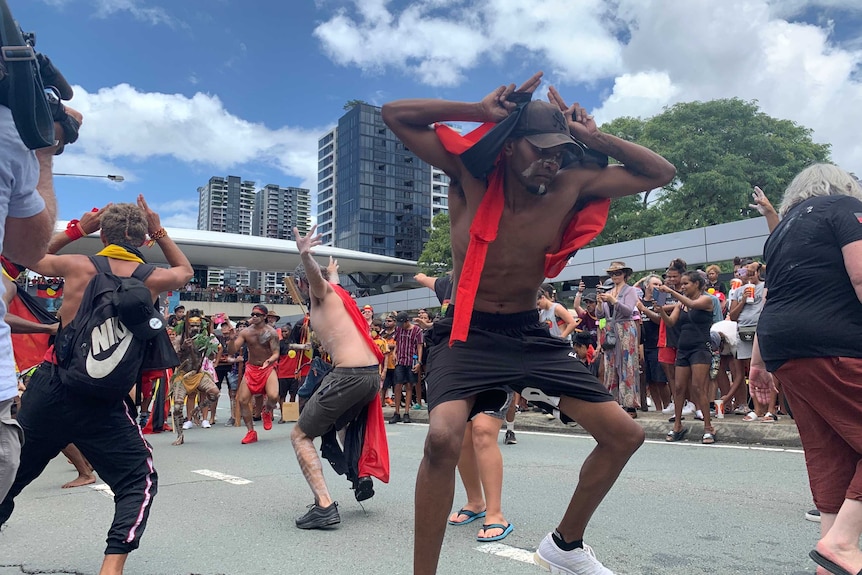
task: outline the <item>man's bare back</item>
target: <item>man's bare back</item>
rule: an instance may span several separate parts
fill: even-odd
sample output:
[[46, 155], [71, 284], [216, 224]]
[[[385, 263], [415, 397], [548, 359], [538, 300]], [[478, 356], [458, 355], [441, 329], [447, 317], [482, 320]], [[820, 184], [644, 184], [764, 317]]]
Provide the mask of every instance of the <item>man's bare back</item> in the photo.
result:
[[369, 366], [378, 364], [378, 360], [366, 343], [364, 335], [357, 328], [352, 319], [346, 312], [342, 299], [333, 291], [329, 291], [323, 299], [315, 299], [311, 308], [310, 322], [313, 330], [321, 342], [322, 346], [330, 355], [334, 366], [344, 368]]

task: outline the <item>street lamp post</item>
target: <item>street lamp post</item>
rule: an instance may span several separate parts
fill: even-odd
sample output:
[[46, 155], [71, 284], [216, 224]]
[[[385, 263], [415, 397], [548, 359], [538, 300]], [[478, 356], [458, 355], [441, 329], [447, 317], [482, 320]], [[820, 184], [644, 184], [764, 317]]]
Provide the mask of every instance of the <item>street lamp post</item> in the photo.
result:
[[54, 176], [80, 177], [97, 178], [105, 178], [115, 182], [123, 182], [125, 178], [121, 175], [114, 175], [110, 174], [106, 175], [94, 175], [82, 174], [60, 173], [53, 173]]

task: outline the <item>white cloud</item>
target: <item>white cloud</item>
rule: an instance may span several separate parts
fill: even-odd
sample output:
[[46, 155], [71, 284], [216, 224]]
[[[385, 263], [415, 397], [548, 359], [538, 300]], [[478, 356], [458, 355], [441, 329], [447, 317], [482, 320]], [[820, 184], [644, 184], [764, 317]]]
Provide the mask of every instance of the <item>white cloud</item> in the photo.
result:
[[160, 214], [161, 224], [166, 227], [173, 228], [197, 229], [198, 207], [198, 201], [194, 200], [175, 200], [173, 201], [150, 204], [151, 209]]
[[453, 86], [463, 81], [465, 72], [486, 60], [503, 61], [516, 49], [525, 48], [540, 55], [562, 79], [585, 81], [614, 72], [618, 67], [619, 46], [603, 16], [604, 4], [601, 0], [584, 0], [574, 13], [568, 0], [547, 0], [543, 2], [517, 3], [506, 0], [479, 0], [471, 2], [459, 0], [428, 0], [411, 3], [399, 13], [389, 9], [387, 0], [355, 0], [355, 13], [343, 8], [315, 29], [314, 34], [322, 43], [324, 51], [338, 64], [356, 66], [370, 73], [376, 73], [390, 66], [405, 70], [424, 83], [435, 86]]
[[[757, 101], [765, 114], [790, 119], [814, 130], [814, 140], [832, 144], [833, 159], [848, 170], [862, 173], [862, 144], [854, 118], [858, 118], [862, 92], [862, 34], [835, 39], [830, 14], [839, 9], [858, 15], [862, 10], [859, 0], [727, 0], [723, 2], [680, 2], [672, 0], [584, 0], [574, 10], [570, 1], [556, 0], [516, 3], [506, 0], [419, 0], [402, 9], [387, 0], [353, 1], [319, 25], [314, 32], [328, 56], [338, 64], [357, 67], [371, 74], [392, 68], [406, 71], [422, 82], [436, 87], [462, 84], [473, 69], [510, 60], [514, 69], [527, 62], [543, 62], [548, 76], [565, 89], [579, 83], [590, 85], [611, 81], [614, 85], [594, 111], [597, 119], [608, 120], [621, 115], [650, 116], [677, 102], [733, 97]], [[803, 16], [815, 19], [814, 24], [787, 20]]]
[[853, 75], [862, 63], [862, 52], [839, 48], [830, 41], [831, 28], [802, 23], [792, 23], [774, 16], [767, 2], [758, 0], [736, 0], [719, 4], [705, 3], [642, 2], [635, 0], [626, 0], [619, 8], [631, 31], [631, 39], [622, 51], [625, 74], [616, 77], [613, 91], [594, 112], [599, 120], [608, 120], [621, 115], [648, 116], [660, 112], [663, 106], [678, 102], [733, 97], [757, 101], [764, 112], [775, 117], [790, 119], [814, 130], [814, 140], [832, 144], [833, 160], [854, 172], [862, 167], [862, 146], [850, 117], [858, 117], [858, 102], [862, 101], [862, 84]]
[[93, 0], [96, 7], [96, 17], [104, 18], [120, 12], [127, 12], [136, 19], [154, 25], [164, 24], [172, 27], [180, 24], [180, 22], [171, 16], [162, 7], [151, 7], [146, 5], [146, 3], [138, 0]]
[[98, 161], [109, 163], [122, 159], [139, 161], [154, 157], [169, 156], [186, 163], [195, 164], [222, 172], [250, 163], [262, 163], [276, 168], [286, 174], [300, 179], [304, 188], [316, 189], [317, 173], [317, 139], [328, 127], [302, 128], [284, 127], [272, 129], [262, 124], [249, 122], [228, 112], [218, 97], [201, 93], [189, 97], [179, 94], [143, 93], [126, 83], [92, 93], [79, 86], [74, 86], [75, 98], [70, 104], [85, 116], [80, 139], [75, 145], [75, 158], [86, 157], [90, 163]]

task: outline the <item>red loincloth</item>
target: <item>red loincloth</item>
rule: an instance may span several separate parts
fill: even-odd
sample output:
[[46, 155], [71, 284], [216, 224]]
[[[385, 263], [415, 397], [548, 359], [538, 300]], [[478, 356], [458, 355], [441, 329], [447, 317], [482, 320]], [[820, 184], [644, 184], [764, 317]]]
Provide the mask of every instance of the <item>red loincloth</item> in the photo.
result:
[[252, 395], [265, 394], [265, 387], [269, 376], [275, 368], [277, 364], [273, 363], [266, 367], [248, 364], [245, 368], [244, 377], [249, 390]]

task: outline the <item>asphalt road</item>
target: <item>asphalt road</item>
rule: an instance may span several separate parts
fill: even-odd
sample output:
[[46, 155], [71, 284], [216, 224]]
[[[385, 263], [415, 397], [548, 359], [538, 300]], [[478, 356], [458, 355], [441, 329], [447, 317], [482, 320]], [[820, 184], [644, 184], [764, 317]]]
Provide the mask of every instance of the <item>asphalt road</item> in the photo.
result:
[[[411, 574], [412, 548], [412, 493], [427, 427], [418, 424], [388, 426], [393, 479], [389, 485], [377, 485], [377, 495], [360, 508], [346, 482], [326, 467], [327, 482], [340, 505], [342, 526], [329, 531], [300, 531], [292, 523], [312, 500], [289, 443], [291, 424], [277, 425], [252, 446], [239, 445], [245, 429], [216, 427], [186, 431], [186, 445], [173, 448], [171, 434], [150, 435], [161, 483], [141, 549], [131, 554], [125, 570], [128, 575], [253, 575], [270, 573], [335, 574]], [[804, 520], [804, 512], [811, 507], [802, 450], [721, 445], [671, 444], [650, 441], [641, 448], [595, 516], [586, 537], [604, 563], [618, 574], [635, 575], [814, 573], [814, 565], [806, 556], [818, 537], [819, 525]], [[529, 558], [543, 536], [556, 525], [577, 480], [579, 465], [593, 447], [592, 439], [582, 436], [519, 432], [519, 445], [502, 446], [505, 466], [504, 511], [516, 529], [500, 546], [475, 542], [478, 525], [448, 528], [438, 572], [442, 574], [481, 573], [512, 575], [544, 573]], [[74, 469], [59, 457], [16, 499], [17, 509], [0, 536], [0, 575], [28, 573], [97, 573], [113, 508], [110, 493], [89, 487], [61, 490], [60, 485], [74, 477]], [[199, 473], [203, 469], [249, 481], [230, 481]], [[463, 489], [457, 488], [454, 507], [463, 502]]]

